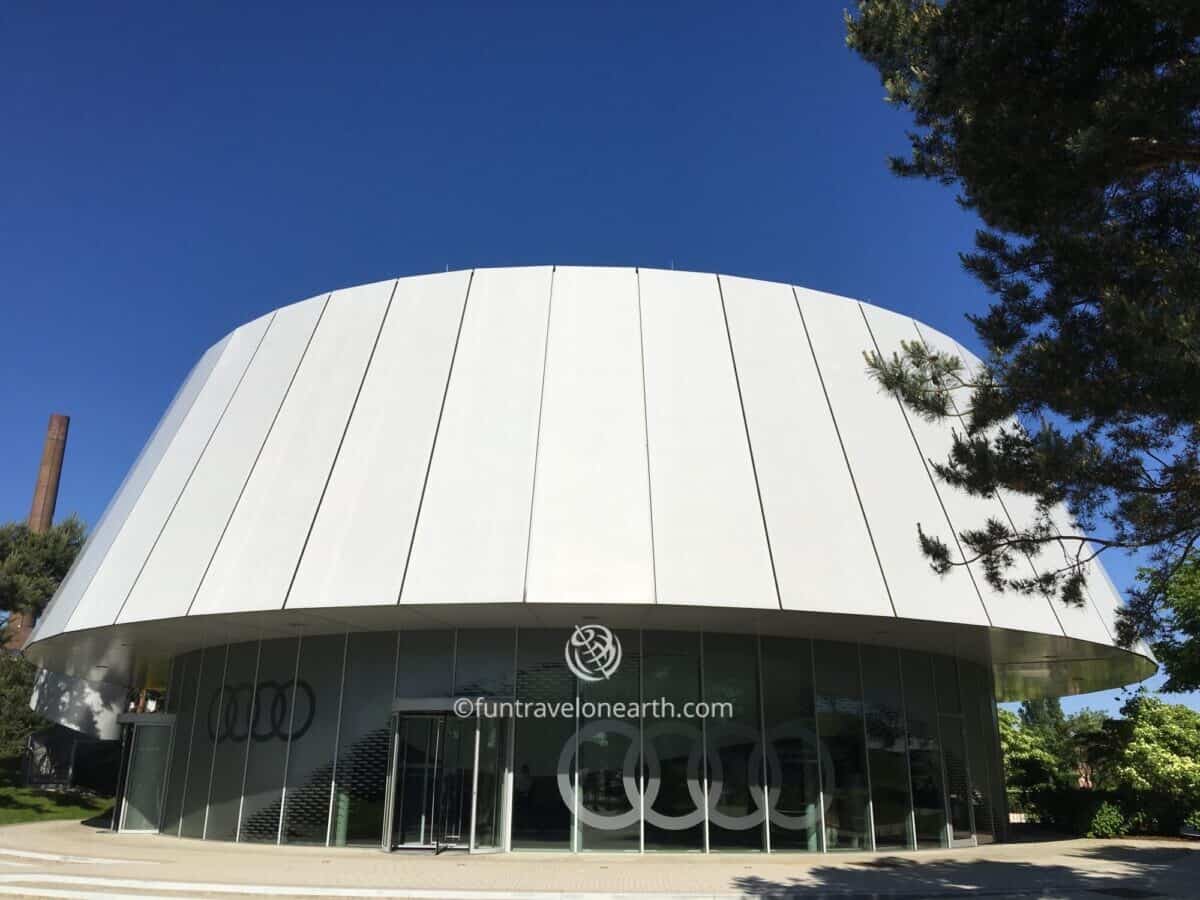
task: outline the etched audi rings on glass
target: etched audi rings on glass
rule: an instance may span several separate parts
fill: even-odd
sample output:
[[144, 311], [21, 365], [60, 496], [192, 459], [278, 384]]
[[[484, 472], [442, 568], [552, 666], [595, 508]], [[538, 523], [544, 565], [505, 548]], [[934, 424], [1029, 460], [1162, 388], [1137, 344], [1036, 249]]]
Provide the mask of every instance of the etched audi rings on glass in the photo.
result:
[[[302, 737], [312, 725], [315, 713], [315, 693], [307, 681], [294, 679], [282, 683], [270, 680], [259, 682], [256, 686], [246, 683], [227, 685], [214, 693], [208, 707], [207, 722], [209, 738], [217, 741], [245, 742], [249, 737], [259, 742], [275, 739], [288, 740]], [[252, 713], [254, 721], [248, 721]]]
[[[663, 721], [648, 725], [641, 737], [635, 721], [611, 719], [589, 722], [567, 738], [560, 753], [557, 768], [557, 783], [564, 805], [576, 812], [580, 822], [599, 830], [617, 830], [636, 824], [644, 804], [645, 821], [666, 830], [684, 830], [704, 820], [705, 800], [700, 775], [704, 754], [700, 729], [682, 721]], [[746, 782], [756, 809], [743, 815], [731, 815], [716, 808], [724, 788], [725, 770], [719, 749], [711, 747], [706, 759], [710, 773], [707, 807], [709, 821], [729, 830], [745, 830], [762, 825], [767, 808], [771, 822], [790, 830], [818, 828], [819, 818], [814, 805], [799, 816], [779, 808], [783, 770], [780, 751], [790, 758], [799, 753], [801, 766], [809, 755], [815, 771], [818, 761], [813, 751], [819, 744], [810, 725], [795, 719], [772, 729], [765, 753], [769, 788], [765, 793], [761, 784], [763, 752], [760, 730], [737, 722], [717, 725], [709, 740], [723, 741], [732, 737], [752, 747], [746, 757]], [[603, 813], [587, 808], [581, 801], [576, 808], [571, 774], [578, 749], [600, 734], [622, 736], [629, 742], [621, 766], [621, 781], [631, 808], [621, 813]], [[687, 789], [695, 808], [681, 815], [667, 815], [652, 808], [661, 788], [661, 763], [657, 744], [667, 737], [687, 742]], [[827, 750], [821, 747], [819, 764], [827, 777], [826, 807], [832, 803], [833, 764]], [[645, 798], [639, 796], [637, 771], [639, 748], [645, 758]]]

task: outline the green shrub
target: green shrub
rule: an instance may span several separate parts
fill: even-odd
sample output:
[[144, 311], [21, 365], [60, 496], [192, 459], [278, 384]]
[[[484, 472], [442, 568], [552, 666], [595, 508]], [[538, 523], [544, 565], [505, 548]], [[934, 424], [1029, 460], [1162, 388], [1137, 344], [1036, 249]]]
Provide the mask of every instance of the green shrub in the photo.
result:
[[1117, 805], [1106, 801], [1099, 806], [1093, 815], [1086, 834], [1090, 838], [1111, 838], [1120, 837], [1129, 833], [1130, 828], [1125, 816]]

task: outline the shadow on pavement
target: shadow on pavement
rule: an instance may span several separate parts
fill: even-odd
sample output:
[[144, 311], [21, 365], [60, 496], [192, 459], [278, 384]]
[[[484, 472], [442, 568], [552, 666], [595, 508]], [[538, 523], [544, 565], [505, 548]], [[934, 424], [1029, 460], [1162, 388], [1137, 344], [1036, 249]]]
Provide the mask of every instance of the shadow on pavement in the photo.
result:
[[1144, 846], [1131, 843], [1060, 852], [1059, 858], [1076, 858], [1078, 863], [1040, 865], [1021, 860], [979, 859], [925, 863], [911, 856], [891, 856], [840, 866], [823, 866], [807, 869], [804, 876], [786, 880], [747, 876], [732, 879], [731, 888], [753, 897], [771, 898], [836, 896], [841, 898], [950, 897], [965, 895], [1000, 897], [1095, 898], [1113, 897], [1134, 900], [1200, 896], [1200, 869], [1193, 870], [1189, 881], [1183, 864], [1200, 860], [1200, 850], [1182, 844], [1178, 847]]

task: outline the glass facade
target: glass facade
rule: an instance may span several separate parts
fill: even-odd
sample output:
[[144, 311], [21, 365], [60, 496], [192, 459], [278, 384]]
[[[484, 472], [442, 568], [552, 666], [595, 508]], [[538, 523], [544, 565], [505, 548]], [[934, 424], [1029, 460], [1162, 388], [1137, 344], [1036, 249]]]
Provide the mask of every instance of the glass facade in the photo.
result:
[[[913, 849], [995, 839], [1001, 827], [1003, 799], [990, 672], [984, 666], [948, 656], [878, 646], [770, 636], [632, 629], [615, 632], [621, 651], [612, 670], [581, 674], [569, 628], [361, 632], [239, 643], [188, 653], [175, 659], [167, 709], [175, 715], [172, 740], [143, 745], [129, 768], [134, 780], [142, 758], [159, 761], [162, 804], [138, 803], [139, 826], [207, 840], [376, 846], [451, 846], [477, 850], [818, 852]], [[470, 698], [465, 717], [455, 716], [454, 698]]]

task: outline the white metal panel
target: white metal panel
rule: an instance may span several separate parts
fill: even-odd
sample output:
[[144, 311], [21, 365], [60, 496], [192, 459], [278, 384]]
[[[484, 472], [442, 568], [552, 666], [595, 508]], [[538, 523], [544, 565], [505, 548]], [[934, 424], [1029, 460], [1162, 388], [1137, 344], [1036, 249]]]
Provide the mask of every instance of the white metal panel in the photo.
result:
[[89, 606], [94, 602], [89, 587], [147, 482], [164, 456], [175, 435], [223, 354], [229, 340], [228, 336], [203, 354], [176, 394], [91, 532], [71, 568], [41, 617], [31, 638], [31, 642], [48, 637], [65, 630], [86, 591]]
[[[996, 493], [1006, 515], [1006, 521], [1014, 528], [1021, 529], [1029, 527], [1035, 523], [1038, 515], [1036, 500], [1028, 495], [1001, 489]], [[982, 364], [980, 360], [951, 338], [923, 324], [915, 323], [916, 329], [928, 345], [944, 351], [957, 353], [963, 362], [967, 379], [973, 379]], [[1049, 634], [1058, 633], [1066, 634], [1061, 624], [1061, 605], [1055, 599], [1038, 596], [1039, 601], [1045, 604], [1048, 614], [1054, 623], [1054, 627], [1035, 629]], [[965, 404], [970, 403], [970, 391], [964, 390], [957, 402], [960, 411], [965, 411]], [[1027, 561], [1032, 574], [1037, 575], [1042, 571], [1035, 558], [1028, 558]], [[1036, 630], [1031, 627], [1022, 630]], [[1015, 575], [1024, 574], [1016, 571]]]
[[97, 573], [89, 590], [89, 603], [79, 608], [69, 624], [72, 629], [109, 625], [116, 621], [119, 611], [160, 534], [268, 328], [270, 317], [263, 317], [239, 329], [230, 336], [227, 348], [178, 430], [174, 440], [128, 515], [105, 563]]
[[[368, 365], [395, 282], [387, 281], [335, 292], [330, 298], [294, 379], [201, 584], [190, 612], [199, 614], [282, 608]], [[350, 604], [349, 598], [333, 596], [329, 605]]]
[[916, 524], [921, 523], [926, 530], [950, 540], [948, 523], [896, 398], [882, 391], [868, 373], [863, 354], [874, 348], [858, 303], [835, 296], [797, 288], [799, 303], [859, 490], [897, 614], [909, 618], [987, 625], [981, 600], [965, 568], [956, 567], [942, 577], [934, 573], [919, 546]]
[[[982, 564], [972, 562], [970, 569], [993, 626], [1053, 633], [1059, 630], [1058, 623], [1044, 597], [1009, 591], [998, 591], [987, 582]], [[953, 528], [939, 528], [932, 530], [949, 544], [956, 540], [958, 531], [983, 528], [991, 518], [1007, 524], [1004, 507], [994, 498], [978, 497], [940, 481], [931, 469], [944, 510]], [[862, 304], [874, 337], [883, 356], [901, 353], [901, 341], [914, 342], [922, 340], [935, 349], [957, 352], [957, 346], [948, 338], [931, 329], [920, 331], [912, 319], [878, 307]], [[908, 410], [908, 420], [924, 459], [941, 463], [948, 458], [953, 445], [953, 425], [949, 422], [931, 422]]]
[[647, 421], [658, 603], [778, 609], [778, 599], [716, 277], [712, 275], [641, 269], [640, 284], [644, 344]]
[[400, 601], [422, 603], [520, 602], [522, 598], [552, 272], [551, 268], [479, 269], [474, 274], [442, 418], [435, 445]]
[[287, 601], [287, 608], [314, 608], [341, 602], [354, 605], [393, 604], [398, 601], [403, 573], [471, 275], [464, 271], [399, 280], [374, 356]]
[[185, 615], [271, 427], [326, 302], [327, 295], [278, 309], [254, 358], [129, 595], [118, 622], [168, 618]]
[[[1056, 600], [1058, 614], [1067, 636], [1111, 645], [1113, 641], [1104, 617], [1094, 601], [1092, 593], [1098, 581], [1096, 570], [1100, 568], [1099, 562], [1092, 562], [1082, 605], [1068, 605]], [[1061, 568], [1072, 562], [1079, 549], [1078, 542], [1064, 541], [1047, 546], [1035, 563], [1048, 568]], [[1082, 533], [1075, 525], [1066, 507], [1060, 506], [1051, 511], [1051, 519], [1060, 535], [1077, 535]], [[1085, 548], [1081, 556], [1086, 557], [1089, 551]]]
[[654, 584], [636, 271], [630, 268], [559, 268], [555, 272], [536, 470], [526, 592], [529, 602], [654, 602]]
[[722, 276], [720, 280], [782, 601], [783, 608], [890, 616], [894, 614], [847, 464], [811, 354], [792, 289], [786, 285]]
[[[1105, 627], [1104, 616], [1089, 597], [1084, 606], [1068, 606], [1055, 597], [1043, 599], [1061, 632], [1067, 636], [1111, 644], [1109, 629]], [[1000, 491], [999, 495], [1014, 525], [1019, 528], [1028, 527], [1038, 519], [1037, 501], [1031, 496], [1012, 491]], [[1067, 562], [1063, 546], [1057, 543], [1045, 546], [1030, 562], [1039, 573], [1060, 568]], [[1051, 517], [1061, 533], [1074, 533], [1068, 512], [1064, 507], [1052, 511]], [[974, 373], [981, 363], [960, 345], [950, 343], [950, 338], [940, 337], [947, 342], [947, 349], [957, 348], [969, 372]], [[924, 335], [938, 335], [927, 326], [919, 326]], [[1093, 568], [1093, 574], [1089, 581], [1089, 589], [1096, 581], [1094, 570], [1103, 568], [1097, 564]], [[1038, 630], [1052, 634], [1052, 629], [1028, 627], [1024, 630]]]

